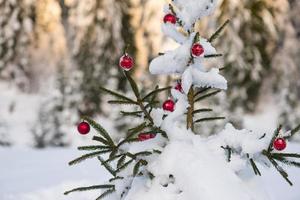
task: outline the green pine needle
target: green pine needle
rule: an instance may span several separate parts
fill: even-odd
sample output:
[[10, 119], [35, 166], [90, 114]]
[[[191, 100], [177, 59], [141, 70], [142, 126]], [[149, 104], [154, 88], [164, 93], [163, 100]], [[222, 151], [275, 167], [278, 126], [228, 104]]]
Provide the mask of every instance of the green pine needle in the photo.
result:
[[194, 94], [194, 98], [201, 94], [206, 92], [207, 91], [211, 89], [209, 86], [208, 88], [204, 88], [199, 90]]
[[92, 190], [103, 189], [110, 189], [116, 187], [113, 185], [93, 185], [95, 186], [82, 187], [76, 188], [65, 192], [64, 195], [67, 195], [74, 192], [79, 192]]
[[221, 57], [224, 55], [222, 54], [211, 54], [209, 55], [205, 55], [204, 58], [212, 58]]
[[194, 111], [193, 110], [193, 115], [204, 112], [211, 112], [214, 110], [212, 109], [204, 108], [206, 109], [198, 109]]
[[102, 137], [97, 136], [93, 136], [92, 140], [97, 141], [105, 145], [111, 146], [109, 142]]
[[111, 146], [115, 146], [114, 143], [114, 142], [106, 130], [99, 124], [93, 120], [88, 117], [87, 117], [82, 118], [87, 121], [101, 136], [103, 136], [110, 145]]
[[121, 156], [117, 163], [117, 168], [119, 168], [123, 165], [124, 165], [126, 159], [126, 155], [122, 155], [122, 158]]
[[107, 153], [111, 151], [112, 150], [101, 150], [103, 151], [98, 151], [86, 154], [83, 155], [69, 162], [70, 167], [72, 165], [74, 165], [80, 163], [88, 159], [89, 159], [99, 156], [99, 155]]
[[101, 194], [96, 200], [100, 200], [111, 194], [115, 192], [115, 189], [112, 189], [108, 190]]
[[139, 89], [136, 83], [130, 75], [129, 72], [125, 71], [124, 72], [125, 76], [129, 82], [134, 93], [137, 99], [140, 99], [140, 94]]
[[250, 160], [249, 158], [252, 167], [255, 174], [256, 175], [262, 176], [261, 175], [261, 173], [258, 168], [256, 164], [252, 158]]
[[197, 102], [207, 98], [215, 95], [221, 92], [223, 90], [219, 90], [212, 92], [202, 96], [196, 99], [194, 102]]
[[210, 118], [204, 118], [196, 120], [194, 123], [197, 123], [209, 121], [222, 120], [227, 119], [224, 117], [212, 117]]
[[141, 166], [141, 162], [139, 161], [138, 161], [133, 168], [133, 176], [135, 177], [138, 173]]
[[143, 114], [143, 111], [137, 111], [131, 112], [121, 111], [121, 114], [125, 116], [128, 116], [141, 117], [141, 114]]
[[120, 172], [121, 171], [130, 165], [134, 160], [135, 159], [132, 159], [128, 161], [118, 168], [117, 167], [116, 173]]
[[296, 133], [300, 131], [300, 123], [298, 126], [291, 131], [291, 137], [293, 137]]
[[142, 100], [143, 101], [144, 101], [153, 96], [154, 95], [156, 95], [161, 92], [168, 90], [169, 90], [173, 87], [167, 87], [163, 88], [159, 88], [152, 91], [145, 96]]
[[219, 37], [220, 34], [228, 24], [229, 24], [230, 20], [226, 20], [222, 25], [222, 26], [219, 27], [216, 31], [208, 40], [209, 43], [210, 41], [210, 43], [214, 41], [215, 39]]
[[111, 148], [112, 147], [101, 145], [92, 145], [88, 146], [80, 146], [79, 145], [78, 150], [88, 151], [99, 150], [107, 150]]
[[130, 102], [135, 103], [135, 101], [123, 95], [108, 89], [104, 88], [105, 87], [100, 87], [100, 91], [101, 90], [111, 95], [112, 96], [116, 97], [118, 99], [122, 99], [122, 100]]

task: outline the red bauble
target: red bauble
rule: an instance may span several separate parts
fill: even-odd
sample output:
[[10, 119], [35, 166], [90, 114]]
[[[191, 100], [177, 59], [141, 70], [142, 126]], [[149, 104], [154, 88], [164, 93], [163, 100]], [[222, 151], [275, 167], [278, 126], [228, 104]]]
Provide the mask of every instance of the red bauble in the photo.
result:
[[204, 53], [204, 49], [202, 45], [198, 43], [197, 43], [193, 44], [193, 45], [191, 49], [192, 54], [194, 57], [198, 57], [202, 55]]
[[167, 14], [166, 16], [165, 14], [163, 21], [164, 19], [164, 23], [168, 23], [175, 24], [177, 20], [175, 15], [171, 14]]
[[152, 133], [140, 133], [138, 136], [138, 140], [140, 141], [144, 141], [155, 138], [156, 136], [156, 134]]
[[124, 55], [120, 58], [119, 65], [123, 70], [128, 71], [133, 67], [134, 63], [134, 62], [133, 58], [126, 54]]
[[78, 124], [77, 129], [80, 134], [85, 135], [89, 133], [90, 131], [90, 125], [86, 122], [80, 122], [82, 123]]
[[175, 87], [175, 91], [176, 90], [180, 92], [183, 93], [183, 91], [181, 81], [178, 81]]
[[163, 110], [173, 112], [175, 108], [175, 104], [173, 100], [168, 100], [164, 102], [163, 105]]
[[277, 138], [276, 140], [275, 138], [275, 142], [274, 140], [273, 146], [276, 150], [281, 151], [285, 149], [287, 145], [285, 139], [283, 138]]

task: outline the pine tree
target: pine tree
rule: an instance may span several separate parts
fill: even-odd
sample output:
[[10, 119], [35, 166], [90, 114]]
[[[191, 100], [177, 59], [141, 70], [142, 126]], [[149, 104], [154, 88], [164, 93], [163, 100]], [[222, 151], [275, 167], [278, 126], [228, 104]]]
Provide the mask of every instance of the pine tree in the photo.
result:
[[2, 0], [0, 3], [0, 14], [1, 12], [0, 26], [0, 77], [4, 79], [13, 80], [21, 89], [25, 90], [29, 90], [30, 68], [30, 52], [26, 49], [31, 45], [33, 36], [33, 29], [36, 18], [35, 13], [34, 1], [26, 1], [22, 0], [18, 1], [14, 0]]
[[[152, 74], [179, 74], [181, 78], [173, 87], [155, 87], [152, 91], [144, 92], [132, 77], [133, 59], [126, 50], [119, 63], [123, 73], [133, 93], [128, 95], [99, 86], [99, 90], [114, 97], [108, 103], [114, 105], [129, 105], [134, 106], [135, 110], [124, 110], [120, 114], [124, 116], [140, 119], [140, 124], [127, 130], [127, 136], [118, 141], [113, 140], [108, 131], [89, 117], [82, 117], [83, 121], [78, 126], [79, 133], [88, 134], [90, 125], [98, 132], [93, 138], [95, 145], [77, 147], [84, 154], [68, 163], [73, 166], [91, 158], [97, 158], [103, 167], [110, 173], [112, 178], [104, 184], [75, 188], [64, 193], [67, 195], [74, 192], [92, 190], [103, 190], [97, 199], [101, 199], [108, 196], [112, 199], [177, 199], [218, 199], [222, 198], [231, 199], [267, 199], [253, 190], [253, 182], [250, 190], [248, 183], [255, 175], [262, 176], [261, 166], [274, 167], [288, 184], [293, 185], [291, 178], [281, 165], [300, 167], [299, 154], [282, 152], [286, 147], [286, 141], [294, 136], [300, 129], [300, 125], [287, 132], [283, 132], [281, 124], [272, 134], [265, 134], [244, 130], [237, 130], [231, 124], [227, 124], [223, 131], [213, 136], [206, 138], [201, 133], [197, 135], [195, 124], [205, 125], [206, 123], [224, 119], [224, 117], [214, 115], [211, 108], [203, 107], [202, 102], [227, 89], [227, 82], [222, 73], [227, 68], [206, 68], [207, 60], [223, 56], [212, 46], [229, 21], [225, 21], [208, 39], [203, 38], [195, 29], [195, 22], [212, 13], [218, 2], [209, 0], [200, 2], [191, 0], [175, 0], [170, 4], [166, 6], [163, 28], [165, 34], [179, 43], [179, 47], [175, 50], [162, 53], [151, 62], [149, 69]], [[162, 103], [162, 108], [159, 107], [158, 94], [170, 91], [172, 96]], [[203, 117], [203, 113], [211, 113], [209, 117]]]

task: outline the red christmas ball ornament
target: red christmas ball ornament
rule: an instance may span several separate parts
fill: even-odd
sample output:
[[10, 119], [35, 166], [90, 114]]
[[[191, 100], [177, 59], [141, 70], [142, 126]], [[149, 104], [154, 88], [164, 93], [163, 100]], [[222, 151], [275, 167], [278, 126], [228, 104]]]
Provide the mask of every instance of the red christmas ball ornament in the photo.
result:
[[156, 134], [152, 133], [140, 133], [138, 136], [138, 140], [140, 141], [144, 141], [155, 138], [156, 136]]
[[191, 49], [192, 54], [194, 57], [198, 57], [202, 55], [204, 53], [204, 49], [202, 45], [198, 43], [197, 43], [193, 44], [193, 45]]
[[175, 104], [173, 100], [166, 100], [163, 104], [163, 110], [173, 112], [175, 108]]
[[133, 67], [134, 63], [134, 62], [133, 58], [126, 54], [124, 55], [120, 58], [119, 65], [123, 70], [128, 71]]
[[176, 88], [174, 89], [180, 92], [183, 93], [183, 91], [181, 81], [178, 81], [174, 88]]
[[80, 134], [85, 135], [89, 133], [90, 131], [90, 125], [86, 122], [82, 122], [78, 124], [77, 129]]
[[164, 19], [164, 23], [168, 23], [175, 24], [177, 20], [175, 15], [168, 13], [170, 14], [167, 14], [165, 15], [163, 21]]
[[281, 151], [285, 149], [287, 145], [287, 144], [284, 138], [279, 138], [275, 139], [275, 141], [273, 142], [273, 146], [276, 150]]

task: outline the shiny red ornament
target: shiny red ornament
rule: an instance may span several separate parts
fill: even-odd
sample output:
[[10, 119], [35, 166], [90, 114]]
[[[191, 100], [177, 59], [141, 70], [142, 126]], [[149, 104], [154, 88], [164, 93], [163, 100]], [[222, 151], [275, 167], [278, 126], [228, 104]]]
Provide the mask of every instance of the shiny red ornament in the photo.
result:
[[78, 124], [77, 129], [80, 134], [85, 135], [89, 133], [90, 131], [90, 125], [86, 122], [82, 122]]
[[155, 138], [156, 136], [156, 134], [152, 133], [140, 133], [138, 136], [138, 140], [140, 141], [144, 141]]
[[284, 138], [279, 138], [275, 139], [275, 141], [273, 142], [273, 146], [276, 150], [281, 151], [285, 149], [287, 145], [287, 144]]
[[173, 112], [175, 108], [175, 102], [172, 100], [166, 100], [163, 104], [163, 110]]
[[193, 44], [193, 45], [191, 49], [192, 54], [194, 57], [198, 57], [202, 55], [204, 53], [204, 49], [202, 45], [198, 43], [197, 43]]
[[128, 71], [133, 67], [134, 63], [134, 62], [133, 58], [126, 54], [124, 55], [120, 58], [119, 65], [123, 70]]
[[175, 15], [168, 13], [170, 14], [165, 15], [163, 21], [164, 19], [164, 23], [168, 23], [175, 24], [177, 20]]
[[174, 86], [175, 90], [176, 90], [182, 93], [183, 93], [183, 91], [181, 81], [178, 81], [175, 87]]

